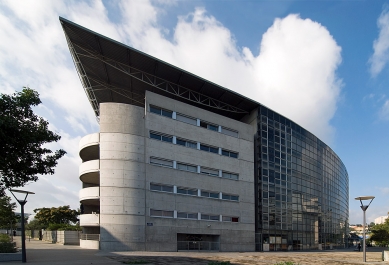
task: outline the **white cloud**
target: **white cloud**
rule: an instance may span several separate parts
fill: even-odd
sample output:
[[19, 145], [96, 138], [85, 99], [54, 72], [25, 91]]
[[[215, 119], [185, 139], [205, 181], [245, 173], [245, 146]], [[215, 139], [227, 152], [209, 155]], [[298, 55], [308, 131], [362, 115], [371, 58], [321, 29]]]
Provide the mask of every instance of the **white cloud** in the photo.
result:
[[372, 76], [375, 77], [380, 73], [389, 62], [389, 6], [386, 5], [384, 8], [377, 21], [377, 25], [379, 29], [379, 35], [377, 39], [373, 42], [373, 48], [374, 52], [369, 61], [371, 65], [370, 70]]
[[380, 118], [384, 120], [389, 120], [389, 100], [386, 100], [382, 107], [381, 108], [379, 114]]
[[[61, 141], [53, 146], [58, 149], [63, 147], [68, 153], [59, 163], [55, 176], [42, 177], [36, 185], [53, 194], [60, 191], [49, 186], [62, 187], [73, 195], [81, 187], [78, 178], [78, 141], [83, 134], [92, 132], [97, 130], [95, 117], [76, 73], [58, 17], [62, 16], [96, 32], [125, 43], [204, 78], [258, 101], [295, 121], [328, 143], [331, 139], [333, 132], [330, 122], [335, 112], [342, 82], [336, 77], [336, 70], [341, 61], [341, 49], [325, 27], [309, 19], [303, 19], [294, 14], [283, 18], [276, 19], [259, 44], [260, 54], [255, 54], [246, 47], [238, 47], [233, 33], [203, 8], [197, 8], [191, 13], [180, 16], [174, 29], [163, 28], [159, 23], [160, 17], [168, 14], [167, 8], [172, 2], [159, 1], [157, 5], [149, 1], [119, 1], [119, 13], [111, 14], [101, 0], [93, 1], [53, 1], [25, 2], [5, 1], [0, 4], [0, 77], [2, 81], [0, 92], [10, 93], [11, 89], [18, 89], [27, 84], [31, 87], [38, 90], [46, 106], [38, 111], [46, 112], [43, 116], [47, 117], [53, 128], [60, 128]], [[110, 20], [109, 15], [115, 15], [115, 22]], [[171, 31], [173, 35], [169, 37], [165, 34]]]

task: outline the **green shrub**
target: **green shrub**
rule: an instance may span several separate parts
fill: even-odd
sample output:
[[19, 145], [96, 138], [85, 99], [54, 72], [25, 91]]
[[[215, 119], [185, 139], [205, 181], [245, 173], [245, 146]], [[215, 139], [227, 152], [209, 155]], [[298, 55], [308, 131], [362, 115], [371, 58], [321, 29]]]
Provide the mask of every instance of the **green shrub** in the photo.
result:
[[48, 231], [81, 231], [82, 229], [81, 227], [77, 225], [61, 224], [50, 224], [47, 228]]
[[17, 252], [16, 247], [16, 243], [14, 242], [0, 242], [0, 253], [13, 253]]
[[207, 264], [209, 265], [229, 265], [231, 264], [230, 261], [212, 261]]
[[0, 234], [0, 243], [7, 243], [11, 242], [11, 239], [9, 235], [5, 234]]

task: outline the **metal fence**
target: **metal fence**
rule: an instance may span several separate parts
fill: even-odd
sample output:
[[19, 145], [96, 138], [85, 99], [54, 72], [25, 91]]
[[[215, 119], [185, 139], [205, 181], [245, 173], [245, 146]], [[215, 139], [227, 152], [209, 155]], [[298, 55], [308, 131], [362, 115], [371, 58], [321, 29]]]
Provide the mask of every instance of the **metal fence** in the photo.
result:
[[219, 242], [201, 241], [178, 241], [177, 244], [177, 249], [178, 251], [182, 250], [189, 251], [219, 251], [220, 249], [220, 244]]
[[80, 237], [81, 240], [92, 240], [99, 241], [100, 239], [100, 234], [81, 234]]

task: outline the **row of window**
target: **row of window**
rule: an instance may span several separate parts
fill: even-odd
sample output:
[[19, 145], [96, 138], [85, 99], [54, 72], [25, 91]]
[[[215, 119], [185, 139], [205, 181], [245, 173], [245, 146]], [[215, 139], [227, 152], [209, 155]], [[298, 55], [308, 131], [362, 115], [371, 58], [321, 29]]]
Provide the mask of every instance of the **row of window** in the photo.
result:
[[150, 183], [150, 190], [153, 191], [157, 191], [173, 193], [185, 195], [197, 196], [202, 197], [219, 199], [226, 200], [235, 201], [239, 201], [239, 196], [237, 195], [230, 194], [219, 192], [211, 191], [207, 191], [203, 190], [184, 187], [179, 187], [171, 185], [160, 184], [154, 183]]
[[150, 157], [150, 164], [166, 167], [172, 168], [185, 171], [196, 173], [203, 174], [211, 176], [220, 177], [228, 179], [237, 180], [239, 179], [239, 175], [235, 173], [227, 172], [221, 170], [203, 167], [198, 165], [193, 165], [175, 161], [163, 159], [162, 158]]
[[238, 138], [239, 134], [238, 132], [232, 129], [224, 127], [205, 121], [192, 117], [178, 113], [155, 106], [150, 105], [150, 112], [153, 113], [163, 116], [178, 120], [192, 125], [201, 127], [214, 131]]
[[196, 149], [226, 156], [234, 158], [238, 158], [238, 153], [220, 148], [207, 145], [192, 141], [175, 137], [175, 136], [164, 134], [158, 132], [150, 131], [150, 138], [153, 139], [157, 140], [171, 143], [183, 146], [190, 148]]
[[239, 217], [226, 216], [210, 214], [194, 213], [183, 212], [162, 210], [150, 209], [150, 216], [153, 217], [157, 217], [174, 218], [181, 219], [202, 220], [213, 221], [230, 222], [239, 222]]

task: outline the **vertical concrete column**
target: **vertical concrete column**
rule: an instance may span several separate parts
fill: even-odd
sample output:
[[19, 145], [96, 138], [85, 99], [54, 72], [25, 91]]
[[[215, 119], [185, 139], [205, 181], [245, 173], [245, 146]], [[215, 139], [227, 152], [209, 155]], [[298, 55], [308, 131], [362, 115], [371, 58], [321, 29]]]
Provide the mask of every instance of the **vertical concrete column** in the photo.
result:
[[196, 195], [200, 197], [201, 195], [201, 189], [198, 189], [198, 193], [197, 191], [198, 194]]
[[200, 126], [200, 119], [197, 119], [196, 124], [198, 126]]
[[219, 169], [219, 177], [222, 177], [222, 171], [223, 170]]
[[176, 136], [173, 136], [173, 144], [176, 144], [177, 143], [176, 139], [177, 140]]
[[219, 199], [222, 199], [222, 192], [219, 192]]
[[173, 168], [176, 169], [177, 169], [177, 161], [173, 161]]
[[222, 130], [222, 126], [219, 125], [218, 127], [218, 131], [220, 134]]
[[197, 149], [200, 150], [200, 142], [197, 142]]
[[176, 119], [176, 112], [174, 110], [172, 114], [172, 119]]
[[174, 210], [174, 218], [177, 218], [177, 210]]
[[177, 186], [174, 185], [173, 190], [173, 191], [176, 195], [177, 191]]
[[199, 165], [197, 167], [197, 173], [200, 173], [201, 171], [201, 169]]
[[220, 146], [218, 149], [218, 154], [221, 155], [222, 155], [222, 148]]
[[201, 214], [202, 213], [198, 212], [198, 220], [201, 220]]

